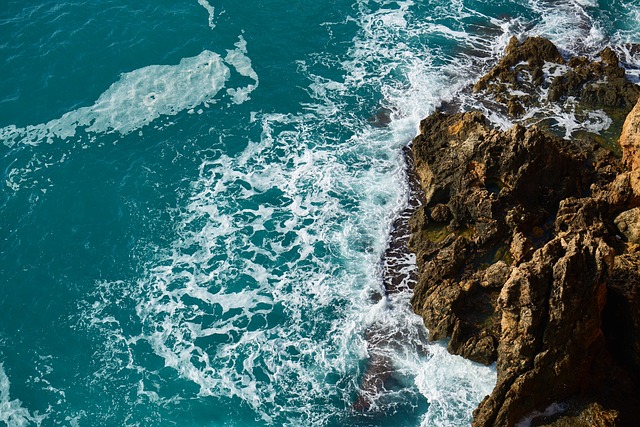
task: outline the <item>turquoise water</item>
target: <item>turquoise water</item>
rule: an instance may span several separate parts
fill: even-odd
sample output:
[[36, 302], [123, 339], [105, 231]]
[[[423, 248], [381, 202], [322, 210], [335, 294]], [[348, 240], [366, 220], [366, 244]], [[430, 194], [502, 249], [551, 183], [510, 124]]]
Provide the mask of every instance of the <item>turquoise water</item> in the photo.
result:
[[[0, 13], [0, 171], [0, 420], [9, 426], [35, 425], [102, 426], [468, 426], [472, 410], [495, 383], [495, 370], [448, 355], [440, 343], [426, 343], [421, 319], [411, 313], [408, 294], [392, 295], [377, 302], [370, 297], [382, 289], [381, 261], [393, 220], [407, 204], [408, 192], [401, 150], [417, 132], [418, 121], [474, 80], [498, 58], [511, 35], [542, 34], [557, 42], [564, 53], [596, 54], [605, 44], [615, 44], [632, 76], [637, 76], [638, 51], [628, 44], [640, 42], [640, 3], [636, 1], [431, 1], [241, 1], [187, 0], [179, 2], [4, 0]], [[373, 325], [393, 368], [386, 390], [370, 397], [371, 411], [353, 410], [371, 349], [365, 338]]]

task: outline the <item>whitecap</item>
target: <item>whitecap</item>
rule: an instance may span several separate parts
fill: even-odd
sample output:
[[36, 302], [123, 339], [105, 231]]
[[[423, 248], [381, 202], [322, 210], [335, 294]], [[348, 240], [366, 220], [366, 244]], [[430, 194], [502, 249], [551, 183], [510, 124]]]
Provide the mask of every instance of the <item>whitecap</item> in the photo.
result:
[[231, 88], [227, 89], [227, 93], [231, 96], [232, 100], [235, 104], [240, 104], [245, 102], [250, 99], [250, 94], [259, 86], [259, 78], [255, 70], [253, 69], [251, 60], [247, 55], [247, 44], [245, 39], [240, 35], [239, 40], [235, 45], [236, 49], [232, 50], [227, 50], [227, 54], [224, 60], [228, 64], [234, 67], [234, 68], [240, 75], [251, 78], [254, 82], [254, 83], [241, 88]]

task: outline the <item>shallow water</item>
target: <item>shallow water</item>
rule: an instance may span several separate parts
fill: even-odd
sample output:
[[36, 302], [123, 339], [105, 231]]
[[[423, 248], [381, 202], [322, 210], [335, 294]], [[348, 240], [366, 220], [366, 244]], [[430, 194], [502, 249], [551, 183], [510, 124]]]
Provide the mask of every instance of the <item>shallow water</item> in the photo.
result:
[[[408, 204], [409, 191], [402, 150], [417, 132], [419, 120], [452, 98], [496, 62], [511, 35], [546, 35], [566, 54], [594, 55], [607, 44], [615, 44], [632, 76], [637, 74], [640, 19], [640, 2], [552, 1], [452, 1], [217, 2], [210, 0], [135, 2], [130, 0], [9, 2], [0, 9], [0, 147], [3, 177], [0, 201], [0, 420], [8, 425], [353, 426], [468, 426], [473, 409], [495, 384], [495, 370], [447, 354], [441, 343], [427, 343], [421, 319], [411, 313], [407, 291], [376, 299], [383, 289], [382, 257], [394, 219]], [[368, 412], [354, 411], [367, 361], [377, 350], [383, 351], [391, 374]], [[582, 126], [569, 116], [565, 126]], [[497, 125], [510, 125], [496, 115]]]

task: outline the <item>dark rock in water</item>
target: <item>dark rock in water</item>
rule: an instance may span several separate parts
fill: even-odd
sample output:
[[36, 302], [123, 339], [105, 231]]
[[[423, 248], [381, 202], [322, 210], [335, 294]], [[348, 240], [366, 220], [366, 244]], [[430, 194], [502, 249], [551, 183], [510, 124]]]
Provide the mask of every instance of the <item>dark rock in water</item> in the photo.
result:
[[388, 352], [388, 342], [382, 342], [381, 338], [385, 336], [382, 331], [376, 330], [382, 326], [380, 324], [376, 327], [369, 328], [366, 334], [369, 356], [366, 369], [360, 383], [360, 393], [353, 405], [354, 410], [363, 412], [368, 411], [375, 405], [375, 401], [386, 388], [385, 385], [393, 375], [395, 371], [394, 367]]
[[[388, 246], [381, 260], [383, 276], [383, 289], [384, 295], [374, 295], [375, 303], [385, 297], [392, 301], [395, 295], [412, 290], [416, 280], [412, 259], [408, 255], [408, 242], [410, 235], [410, 227], [418, 229], [426, 228], [428, 220], [424, 215], [424, 209], [420, 208], [420, 200], [422, 193], [414, 172], [413, 156], [410, 148], [405, 148], [403, 152], [408, 171], [409, 189], [411, 196], [408, 204], [396, 219], [393, 224]], [[364, 372], [360, 381], [360, 392], [353, 405], [353, 409], [360, 412], [369, 412], [379, 408], [380, 399], [384, 400], [384, 393], [390, 389], [389, 383], [393, 382], [398, 373], [393, 364], [391, 356], [393, 352], [394, 345], [411, 335], [405, 330], [392, 331], [383, 323], [377, 322], [369, 326], [365, 332], [369, 355]], [[414, 344], [419, 352], [427, 353], [422, 344], [426, 341], [425, 337], [419, 336]]]
[[[474, 413], [474, 426], [513, 426], [531, 411], [541, 411], [555, 401], [573, 402], [566, 411], [551, 418], [536, 417], [536, 425], [573, 425], [620, 426], [637, 424], [640, 403], [640, 253], [637, 210], [640, 200], [640, 105], [627, 118], [621, 140], [624, 162], [611, 147], [588, 138], [561, 139], [539, 128], [516, 125], [506, 132], [491, 128], [479, 112], [449, 114], [435, 113], [423, 120], [412, 146], [416, 176], [423, 191], [423, 205], [411, 215], [409, 247], [416, 253], [418, 276], [412, 300], [414, 310], [422, 316], [433, 340], [449, 337], [450, 352], [487, 364], [497, 361], [498, 382], [491, 395], [486, 397]], [[525, 108], [539, 104], [539, 85], [548, 87], [550, 101], [577, 96], [585, 109], [608, 107], [629, 111], [637, 101], [640, 88], [626, 80], [613, 49], [603, 49], [600, 62], [572, 57], [567, 65], [555, 47], [545, 39], [531, 38], [521, 44], [512, 38], [504, 59], [474, 87], [501, 102], [518, 102]], [[561, 68], [552, 81], [547, 71], [550, 62]], [[516, 95], [504, 94], [510, 89], [521, 91]]]
[[474, 86], [474, 91], [478, 91], [488, 89], [494, 92], [503, 92], [504, 87], [500, 87], [500, 84], [508, 85], [514, 87], [518, 85], [518, 74], [521, 70], [516, 67], [522, 63], [526, 63], [528, 67], [528, 71], [531, 75], [538, 85], [542, 83], [541, 78], [543, 74], [542, 66], [547, 62], [551, 62], [559, 64], [564, 64], [565, 62], [555, 45], [545, 38], [539, 37], [529, 37], [521, 45], [516, 37], [512, 37], [506, 49], [506, 53], [495, 67], [486, 75], [479, 80]]
[[369, 123], [375, 127], [384, 127], [388, 126], [391, 121], [391, 116], [393, 111], [385, 107], [381, 107], [373, 116], [368, 119]]
[[[507, 47], [505, 55], [496, 66], [492, 69], [474, 85], [473, 90], [478, 95], [478, 102], [486, 105], [489, 110], [497, 111], [514, 120], [527, 115], [527, 122], [534, 123], [544, 120], [550, 121], [549, 113], [560, 111], [575, 118], [578, 123], [590, 120], [589, 113], [602, 108], [614, 122], [613, 129], [621, 126], [622, 120], [636, 103], [640, 96], [640, 87], [628, 80], [616, 54], [611, 48], [605, 48], [600, 54], [601, 61], [591, 60], [585, 57], [573, 57], [566, 62], [552, 42], [540, 37], [531, 37], [520, 43], [514, 36]], [[561, 128], [563, 125], [550, 122], [552, 128]]]
[[568, 64], [570, 68], [567, 72], [554, 78], [549, 88], [549, 101], [559, 101], [562, 97], [574, 96], [588, 108], [599, 108], [606, 107], [623, 108], [627, 112], [634, 106], [640, 95], [640, 90], [637, 86], [626, 79], [624, 69], [620, 67], [617, 55], [610, 48], [606, 48], [600, 53], [601, 61], [593, 62], [583, 57], [571, 59]]

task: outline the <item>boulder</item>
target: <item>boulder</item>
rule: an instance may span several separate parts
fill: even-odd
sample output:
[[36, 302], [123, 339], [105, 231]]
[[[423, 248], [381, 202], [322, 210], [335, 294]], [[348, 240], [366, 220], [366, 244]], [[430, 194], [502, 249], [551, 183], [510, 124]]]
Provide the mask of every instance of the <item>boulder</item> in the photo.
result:
[[628, 242], [640, 244], [640, 207], [636, 207], [636, 208], [625, 211], [617, 216], [614, 221], [619, 230], [626, 238]]
[[619, 142], [622, 150], [623, 160], [624, 164], [632, 171], [640, 172], [640, 100], [628, 115], [624, 123]]

